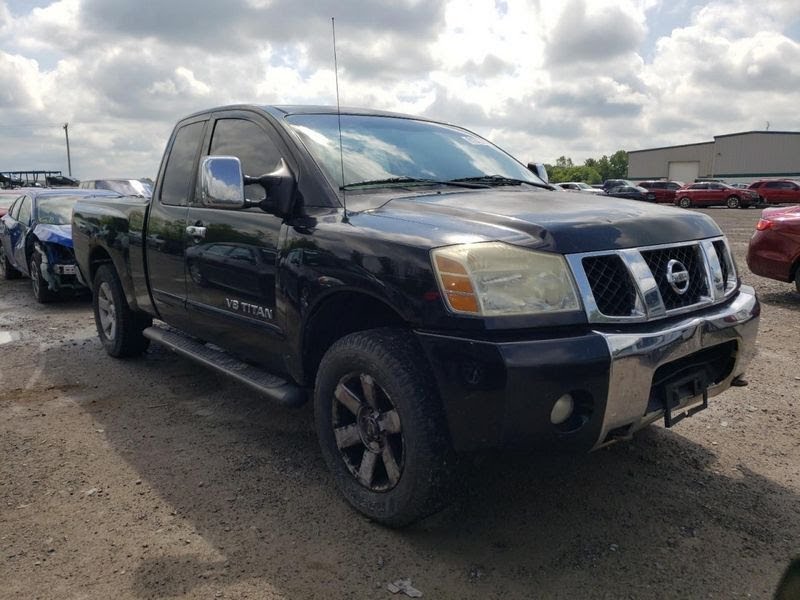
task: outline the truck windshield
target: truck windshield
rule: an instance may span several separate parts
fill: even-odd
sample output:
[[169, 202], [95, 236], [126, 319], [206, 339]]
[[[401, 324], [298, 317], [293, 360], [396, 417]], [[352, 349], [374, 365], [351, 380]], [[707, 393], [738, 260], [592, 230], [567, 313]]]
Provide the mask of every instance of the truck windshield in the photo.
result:
[[77, 200], [75, 197], [48, 197], [37, 200], [37, 215], [36, 219], [40, 224], [61, 225], [65, 225], [70, 224], [72, 209]]
[[152, 190], [149, 184], [136, 180], [98, 180], [95, 184], [95, 189], [104, 189], [116, 192], [122, 195], [148, 197], [152, 197]]
[[498, 182], [528, 182], [536, 187], [545, 185], [540, 179], [512, 157], [489, 142], [465, 130], [441, 124], [405, 118], [342, 114], [341, 119], [342, 151], [344, 166], [344, 182], [340, 161], [339, 132], [336, 114], [290, 115], [287, 120], [333, 185], [338, 188], [366, 182], [379, 182], [403, 184], [403, 180], [447, 181], [491, 177]]

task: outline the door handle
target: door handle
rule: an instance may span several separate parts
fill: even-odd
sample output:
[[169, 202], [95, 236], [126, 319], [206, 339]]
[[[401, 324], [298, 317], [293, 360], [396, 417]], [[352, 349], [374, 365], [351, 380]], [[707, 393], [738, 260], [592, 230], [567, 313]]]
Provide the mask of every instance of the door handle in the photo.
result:
[[191, 237], [196, 239], [205, 238], [206, 232], [206, 227], [196, 226], [187, 226], [185, 230], [187, 234]]

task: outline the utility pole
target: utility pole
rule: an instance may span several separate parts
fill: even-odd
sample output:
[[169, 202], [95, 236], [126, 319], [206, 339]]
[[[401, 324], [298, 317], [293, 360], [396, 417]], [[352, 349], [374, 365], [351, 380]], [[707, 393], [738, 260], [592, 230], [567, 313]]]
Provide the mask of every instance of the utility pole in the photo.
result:
[[69, 141], [68, 128], [69, 123], [66, 123], [62, 126], [65, 132], [66, 142], [66, 146], [68, 165], [68, 173], [70, 177], [72, 176], [71, 165], [71, 161]]

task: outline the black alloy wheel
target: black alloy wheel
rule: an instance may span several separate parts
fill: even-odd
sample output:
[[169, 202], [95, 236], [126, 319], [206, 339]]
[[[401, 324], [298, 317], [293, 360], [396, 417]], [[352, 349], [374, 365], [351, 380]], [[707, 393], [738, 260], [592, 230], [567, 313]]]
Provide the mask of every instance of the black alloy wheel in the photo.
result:
[[380, 328], [349, 334], [335, 342], [323, 356], [317, 374], [314, 398], [315, 421], [322, 454], [339, 490], [353, 507], [371, 519], [391, 527], [402, 527], [438, 511], [449, 502], [456, 469], [443, 410], [434, 378], [412, 333], [400, 329]]
[[335, 400], [332, 404], [332, 421], [336, 443], [341, 458], [357, 481], [368, 490], [382, 492], [394, 488], [400, 480], [403, 468], [404, 446], [400, 416], [386, 391], [368, 373], [351, 373], [341, 378], [334, 391]]

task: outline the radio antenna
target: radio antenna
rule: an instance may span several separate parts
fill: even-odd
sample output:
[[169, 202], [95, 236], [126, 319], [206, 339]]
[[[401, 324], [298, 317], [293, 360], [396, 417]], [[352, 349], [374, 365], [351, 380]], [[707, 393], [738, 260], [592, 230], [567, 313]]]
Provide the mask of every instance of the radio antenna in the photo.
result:
[[340, 161], [342, 184], [341, 190], [342, 192], [342, 200], [344, 212], [343, 221], [348, 223], [348, 215], [346, 205], [346, 197], [344, 164], [343, 159], [343, 148], [341, 122], [341, 117], [340, 100], [338, 78], [338, 65], [336, 49], [335, 22], [334, 16], [331, 18], [332, 26], [333, 49], [334, 59], [334, 65], [336, 88], [337, 116], [340, 154]]

